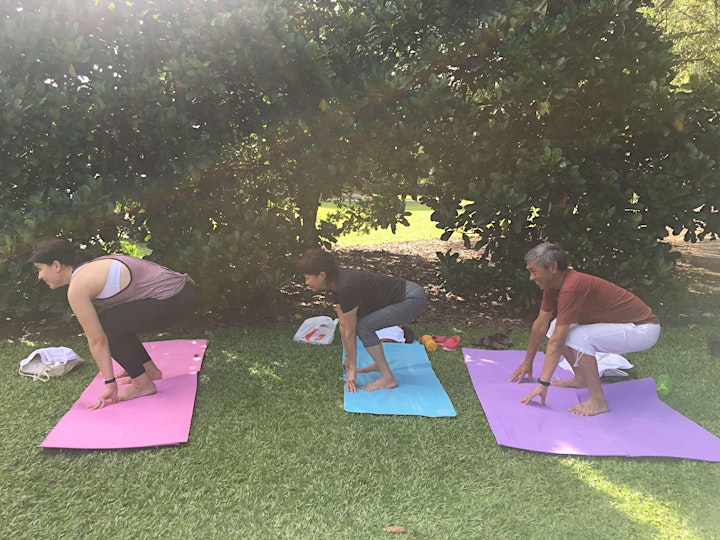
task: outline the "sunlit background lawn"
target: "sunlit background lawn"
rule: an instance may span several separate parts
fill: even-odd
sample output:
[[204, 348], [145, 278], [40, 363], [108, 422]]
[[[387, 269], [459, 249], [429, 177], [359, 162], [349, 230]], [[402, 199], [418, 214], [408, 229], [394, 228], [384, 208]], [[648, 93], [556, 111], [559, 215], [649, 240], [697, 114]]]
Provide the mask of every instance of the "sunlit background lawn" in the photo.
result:
[[[370, 234], [360, 233], [353, 233], [340, 237], [337, 246], [342, 247], [349, 247], [365, 245], [375, 245], [391, 243], [438, 239], [443, 231], [437, 227], [431, 220], [432, 209], [420, 203], [408, 200], [406, 204], [406, 209], [410, 214], [407, 218], [409, 226], [398, 225], [394, 234], [390, 228], [373, 230]], [[337, 210], [336, 206], [329, 202], [322, 202], [318, 212], [318, 218], [320, 219]]]

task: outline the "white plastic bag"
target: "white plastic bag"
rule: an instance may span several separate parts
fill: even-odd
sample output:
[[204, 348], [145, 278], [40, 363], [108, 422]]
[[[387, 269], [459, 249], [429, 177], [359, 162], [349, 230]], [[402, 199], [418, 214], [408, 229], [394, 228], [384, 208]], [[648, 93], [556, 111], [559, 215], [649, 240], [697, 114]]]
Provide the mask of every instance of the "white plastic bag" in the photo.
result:
[[52, 347], [34, 350], [27, 358], [20, 361], [19, 366], [19, 373], [24, 376], [37, 380], [47, 381], [51, 377], [58, 377], [67, 373], [85, 361], [71, 349], [66, 347]]
[[292, 340], [300, 343], [323, 344], [331, 344], [334, 338], [335, 331], [340, 319], [333, 319], [327, 316], [317, 316], [308, 318], [303, 322]]

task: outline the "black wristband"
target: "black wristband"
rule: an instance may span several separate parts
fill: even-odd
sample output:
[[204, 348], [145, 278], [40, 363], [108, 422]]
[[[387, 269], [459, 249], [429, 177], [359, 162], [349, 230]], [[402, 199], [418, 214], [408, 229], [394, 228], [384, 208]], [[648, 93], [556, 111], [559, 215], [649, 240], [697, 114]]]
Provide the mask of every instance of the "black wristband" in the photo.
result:
[[539, 378], [537, 379], [537, 383], [546, 387], [548, 387], [550, 386], [550, 382], [542, 380], [543, 379]]
[[114, 376], [112, 379], [106, 380], [103, 382], [106, 384], [111, 384], [116, 382], [116, 378]]

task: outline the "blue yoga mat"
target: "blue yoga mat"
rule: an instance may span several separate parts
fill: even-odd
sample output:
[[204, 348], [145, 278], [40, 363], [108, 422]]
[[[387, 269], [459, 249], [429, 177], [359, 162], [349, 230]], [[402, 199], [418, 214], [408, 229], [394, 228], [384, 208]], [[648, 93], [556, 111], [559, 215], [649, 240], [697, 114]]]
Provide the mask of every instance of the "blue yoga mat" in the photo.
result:
[[[433, 370], [423, 345], [418, 342], [409, 344], [384, 342], [383, 348], [391, 370], [398, 383], [398, 387], [391, 389], [381, 389], [370, 392], [360, 389], [356, 393], [344, 392], [344, 409], [348, 412], [393, 415], [411, 415], [431, 417], [455, 417], [456, 412], [448, 396]], [[373, 364], [372, 359], [358, 339], [357, 368]], [[379, 372], [357, 374], [357, 383], [362, 386], [379, 377]]]

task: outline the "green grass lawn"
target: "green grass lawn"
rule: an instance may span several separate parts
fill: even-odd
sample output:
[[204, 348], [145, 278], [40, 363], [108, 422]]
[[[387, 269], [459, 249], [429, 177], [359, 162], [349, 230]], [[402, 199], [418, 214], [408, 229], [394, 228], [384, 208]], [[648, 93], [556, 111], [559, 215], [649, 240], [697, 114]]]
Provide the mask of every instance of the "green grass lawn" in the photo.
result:
[[[421, 203], [408, 200], [406, 204], [406, 211], [411, 213], [407, 218], [409, 226], [398, 225], [395, 234], [389, 229], [377, 229], [370, 234], [354, 233], [340, 237], [337, 243], [338, 247], [350, 247], [363, 245], [375, 245], [399, 242], [439, 239], [443, 231], [435, 226], [430, 218], [432, 210]], [[318, 216], [319, 220], [338, 209], [335, 205], [325, 201], [319, 208]]]
[[[662, 539], [720, 538], [720, 464], [687, 460], [569, 457], [516, 450], [497, 446], [472, 386], [460, 352], [433, 351], [429, 356], [457, 411], [457, 417], [434, 419], [344, 413], [339, 339], [329, 347], [293, 344], [294, 327], [283, 326], [271, 329], [221, 329], [212, 336], [201, 373], [189, 443], [181, 446], [127, 451], [55, 451], [36, 448], [97, 372], [92, 363], [49, 383], [31, 382], [17, 374], [17, 362], [39, 346], [66, 345], [89, 357], [84, 339], [70, 336], [62, 344], [9, 340], [1, 342], [3, 369], [0, 375], [3, 421], [1, 451], [0, 538], [178, 538], [387, 539], [386, 525], [404, 525], [407, 538], [440, 539]], [[670, 374], [674, 387], [665, 402], [720, 436], [720, 359], [708, 356], [705, 340], [717, 332], [717, 317], [697, 326], [665, 329], [658, 345], [650, 351], [628, 355], [642, 377]], [[473, 335], [461, 328], [416, 326], [416, 333], [460, 334], [466, 344]], [[529, 333], [524, 330], [509, 334], [518, 347], [526, 346]], [[173, 334], [172, 338], [205, 336]]]

